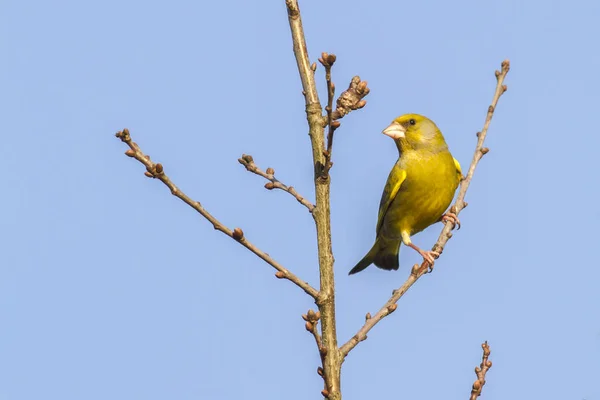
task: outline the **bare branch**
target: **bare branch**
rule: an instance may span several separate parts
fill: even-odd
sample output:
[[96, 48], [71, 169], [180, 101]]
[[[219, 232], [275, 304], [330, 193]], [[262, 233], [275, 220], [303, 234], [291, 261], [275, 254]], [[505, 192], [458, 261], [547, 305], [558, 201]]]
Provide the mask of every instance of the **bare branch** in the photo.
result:
[[262, 177], [270, 181], [264, 187], [269, 190], [275, 189], [279, 189], [289, 193], [300, 203], [306, 207], [311, 214], [315, 206], [296, 191], [294, 187], [285, 185], [274, 177], [275, 172], [272, 168], [268, 168], [266, 172], [261, 170], [254, 162], [253, 157], [250, 155], [243, 154], [242, 157], [237, 161], [246, 168], [246, 170]]
[[318, 291], [304, 281], [299, 278], [245, 238], [243, 232], [240, 228], [236, 228], [232, 231], [225, 226], [201, 206], [199, 202], [191, 199], [174, 184], [164, 172], [162, 164], [152, 162], [149, 156], [145, 155], [136, 143], [132, 141], [129, 131], [126, 128], [115, 135], [130, 147], [125, 153], [128, 156], [136, 159], [146, 167], [146, 176], [158, 179], [169, 188], [172, 194], [180, 199], [194, 209], [211, 223], [215, 229], [220, 231], [232, 238], [277, 270], [276, 277], [281, 279], [285, 278], [292, 282], [302, 289], [309, 295], [315, 299], [318, 297]]
[[[468, 205], [464, 199], [477, 165], [481, 159], [489, 150], [483, 147], [484, 141], [487, 134], [488, 128], [499, 99], [503, 93], [507, 90], [507, 86], [503, 84], [505, 78], [510, 68], [510, 64], [508, 60], [502, 62], [501, 71], [496, 71], [497, 85], [491, 104], [489, 107], [485, 122], [482, 131], [477, 134], [478, 140], [472, 161], [466, 176], [461, 182], [459, 192], [455, 203], [451, 208], [451, 212], [457, 215]], [[396, 303], [417, 280], [426, 273], [430, 271], [430, 266], [428, 262], [424, 261], [421, 265], [415, 264], [412, 269], [411, 274], [401, 287], [393, 292], [392, 296], [385, 304], [372, 318], [368, 318], [365, 323], [353, 337], [346, 343], [340, 347], [342, 359], [360, 342], [367, 338], [367, 334], [378, 322], [396, 309]], [[452, 236], [451, 230], [455, 227], [453, 221], [447, 221], [432, 250], [441, 254], [447, 242]]]
[[483, 352], [481, 365], [477, 367], [476, 366], [475, 371], [477, 378], [473, 384], [471, 393], [470, 400], [476, 400], [481, 394], [483, 387], [486, 383], [486, 374], [492, 366], [492, 362], [488, 360], [490, 353], [490, 349], [488, 344], [486, 340], [482, 345]]
[[326, 178], [333, 164], [331, 161], [333, 141], [334, 131], [340, 126], [340, 122], [333, 119], [333, 102], [335, 91], [335, 86], [331, 79], [331, 69], [336, 60], [336, 56], [333, 54], [329, 54], [324, 52], [319, 60], [320, 63], [325, 67], [328, 98], [327, 106], [325, 108], [327, 114], [326, 123], [328, 127], [327, 144], [327, 148], [324, 153], [326, 161], [322, 173], [322, 178]]
[[323, 364], [323, 371], [326, 387], [321, 394], [331, 400], [341, 400], [340, 386], [341, 370], [341, 362], [337, 341], [335, 310], [334, 272], [333, 267], [334, 261], [331, 240], [330, 209], [330, 180], [327, 173], [324, 180], [322, 170], [327, 167], [324, 152], [324, 128], [322, 110], [317, 91], [314, 76], [314, 72], [309, 59], [299, 8], [297, 0], [286, 0], [286, 4], [295, 57], [302, 84], [313, 157], [315, 193], [315, 200], [316, 204], [313, 214], [316, 227], [319, 265], [320, 287], [317, 303], [321, 316], [321, 337], [323, 348], [327, 349]]

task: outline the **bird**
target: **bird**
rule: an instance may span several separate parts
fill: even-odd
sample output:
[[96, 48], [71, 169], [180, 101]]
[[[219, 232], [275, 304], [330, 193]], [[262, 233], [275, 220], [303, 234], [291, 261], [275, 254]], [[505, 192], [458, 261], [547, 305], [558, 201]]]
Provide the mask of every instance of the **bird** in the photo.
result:
[[399, 152], [399, 157], [389, 175], [381, 198], [376, 229], [376, 240], [369, 252], [350, 270], [349, 275], [362, 271], [372, 264], [384, 270], [398, 270], [400, 264], [398, 257], [401, 243], [416, 250], [432, 269], [435, 258], [439, 257], [439, 253], [434, 251], [424, 251], [411, 241], [411, 237], [439, 221], [445, 222], [450, 221], [460, 228], [460, 221], [454, 212], [446, 212], [462, 179], [462, 171], [459, 163], [451, 154], [440, 130], [433, 121], [419, 114], [405, 114], [395, 119], [381, 132], [393, 139]]

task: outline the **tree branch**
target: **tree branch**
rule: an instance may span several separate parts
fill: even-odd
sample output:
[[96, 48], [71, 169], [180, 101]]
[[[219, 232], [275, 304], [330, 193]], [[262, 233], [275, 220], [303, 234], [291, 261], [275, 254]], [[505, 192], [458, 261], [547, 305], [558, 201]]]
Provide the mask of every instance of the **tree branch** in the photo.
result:
[[310, 63], [297, 0], [286, 0], [286, 5], [291, 33], [294, 53], [303, 89], [313, 158], [316, 205], [313, 214], [316, 227], [320, 280], [320, 289], [317, 303], [321, 316], [321, 336], [322, 344], [326, 351], [323, 363], [325, 388], [322, 394], [330, 400], [341, 400], [340, 386], [341, 368], [341, 360], [337, 343], [335, 308], [334, 273], [333, 267], [334, 261], [331, 242], [330, 209], [330, 180], [327, 173], [323, 179], [323, 170], [326, 166], [326, 160], [324, 154], [324, 128], [322, 110], [317, 91], [313, 70]]
[[[510, 64], [508, 60], [504, 60], [501, 65], [501, 71], [495, 71], [497, 83], [491, 105], [488, 107], [488, 111], [482, 131], [477, 133], [478, 139], [473, 158], [466, 176], [461, 182], [459, 192], [451, 211], [457, 215], [468, 205], [464, 200], [467, 191], [472, 179], [476, 167], [481, 159], [490, 149], [483, 146], [486, 135], [496, 107], [499, 99], [503, 93], [507, 90], [507, 86], [503, 84], [505, 78], [510, 68]], [[367, 333], [380, 321], [396, 309], [396, 303], [417, 280], [426, 273], [430, 272], [429, 267], [429, 263], [424, 261], [421, 265], [415, 264], [412, 269], [411, 274], [405, 282], [399, 289], [395, 290], [390, 298], [385, 304], [372, 318], [368, 318], [365, 323], [353, 337], [340, 348], [341, 356], [343, 358], [359, 343], [367, 338]], [[452, 236], [451, 230], [454, 228], [454, 222], [448, 221], [445, 225], [432, 250], [436, 251], [441, 254], [447, 242]]]
[[280, 279], [286, 279], [292, 282], [302, 289], [309, 295], [315, 299], [318, 297], [318, 291], [295, 275], [249, 241], [245, 238], [243, 232], [240, 228], [236, 228], [232, 231], [225, 226], [201, 206], [199, 202], [191, 199], [174, 184], [164, 172], [162, 164], [152, 162], [149, 156], [145, 155], [137, 144], [132, 141], [128, 128], [116, 133], [116, 137], [128, 145], [130, 149], [125, 152], [126, 155], [136, 159], [146, 167], [146, 176], [158, 179], [169, 188], [172, 194], [180, 199], [194, 209], [211, 223], [215, 229], [220, 231], [235, 240], [277, 270], [276, 277]]
[[324, 52], [319, 60], [320, 63], [325, 67], [325, 71], [328, 97], [327, 106], [324, 108], [327, 114], [326, 123], [328, 127], [327, 142], [327, 147], [325, 151], [325, 166], [323, 170], [322, 178], [325, 179], [333, 164], [331, 161], [334, 132], [340, 126], [340, 122], [333, 119], [333, 102], [335, 91], [335, 86], [331, 78], [331, 69], [336, 60], [336, 56], [333, 54], [328, 54]]
[[470, 400], [476, 400], [481, 394], [483, 387], [486, 383], [486, 374], [492, 366], [492, 362], [488, 360], [490, 353], [490, 349], [488, 344], [486, 340], [482, 345], [483, 352], [481, 365], [477, 367], [476, 366], [475, 371], [477, 378], [473, 384], [471, 393]]
[[266, 172], [263, 171], [255, 164], [252, 156], [243, 154], [242, 157], [237, 161], [246, 168], [246, 170], [255, 174], [261, 176], [270, 181], [264, 185], [267, 190], [279, 189], [289, 193], [301, 204], [305, 206], [311, 214], [313, 211], [315, 206], [296, 191], [294, 187], [285, 185], [274, 177], [275, 171], [271, 168], [267, 168]]

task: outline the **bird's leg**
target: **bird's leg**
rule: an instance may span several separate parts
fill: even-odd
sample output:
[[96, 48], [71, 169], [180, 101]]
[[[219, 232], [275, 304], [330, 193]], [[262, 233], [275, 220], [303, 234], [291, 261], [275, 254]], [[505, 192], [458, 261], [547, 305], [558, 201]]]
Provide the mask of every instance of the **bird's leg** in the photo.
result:
[[439, 220], [440, 221], [444, 223], [448, 222], [449, 221], [453, 223], [454, 225], [453, 230], [455, 226], [456, 227], [458, 231], [459, 230], [461, 226], [460, 220], [459, 220], [457, 215], [454, 213], [449, 211], [441, 216]]
[[421, 249], [417, 246], [411, 242], [411, 243], [406, 244], [410, 247], [417, 251], [429, 265], [429, 271], [430, 273], [433, 269], [434, 264], [434, 260], [440, 256], [440, 253], [436, 251], [430, 250], [432, 251], [425, 251]]

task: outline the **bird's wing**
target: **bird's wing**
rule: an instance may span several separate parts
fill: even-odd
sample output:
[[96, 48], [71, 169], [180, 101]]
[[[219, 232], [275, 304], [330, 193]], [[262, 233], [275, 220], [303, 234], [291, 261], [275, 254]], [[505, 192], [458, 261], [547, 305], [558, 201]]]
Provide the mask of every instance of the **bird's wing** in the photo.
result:
[[402, 169], [397, 163], [393, 168], [389, 175], [381, 198], [376, 233], [378, 235], [382, 225], [386, 213], [397, 194], [403, 182], [405, 181], [407, 174], [406, 170]]
[[459, 182], [461, 181], [463, 176], [462, 177], [462, 172], [460, 164], [455, 158], [453, 158], [454, 162], [459, 178]]

